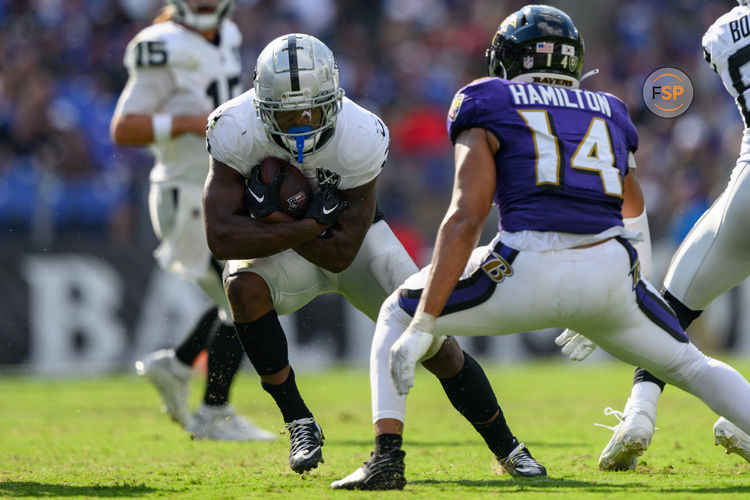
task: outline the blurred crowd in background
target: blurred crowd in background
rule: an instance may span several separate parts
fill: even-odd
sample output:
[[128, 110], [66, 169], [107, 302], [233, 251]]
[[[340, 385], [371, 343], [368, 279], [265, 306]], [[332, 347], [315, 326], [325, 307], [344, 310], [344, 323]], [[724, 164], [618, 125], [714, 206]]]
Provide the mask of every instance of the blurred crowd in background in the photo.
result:
[[[68, 238], [103, 238], [117, 244], [153, 241], [146, 208], [147, 176], [153, 161], [146, 150], [113, 147], [107, 128], [118, 96], [128, 76], [121, 62], [127, 42], [153, 19], [164, 3], [160, 0], [0, 0], [0, 240], [4, 246], [12, 243], [53, 245]], [[423, 263], [449, 199], [453, 176], [452, 149], [445, 130], [445, 116], [454, 92], [468, 81], [485, 75], [484, 51], [502, 19], [528, 2], [505, 0], [238, 0], [234, 18], [243, 33], [243, 85], [250, 88], [255, 57], [271, 39], [288, 32], [312, 33], [330, 46], [337, 58], [346, 95], [383, 117], [391, 132], [391, 156], [379, 182], [379, 199], [388, 219], [419, 263]], [[730, 0], [559, 1], [548, 2], [567, 11], [581, 30], [587, 46], [583, 72], [599, 67], [600, 73], [584, 82], [583, 88], [613, 92], [627, 103], [640, 136], [637, 173], [646, 191], [653, 240], [676, 246], [696, 219], [723, 188], [739, 151], [742, 126], [736, 106], [702, 58], [701, 37], [709, 24], [737, 3]], [[656, 67], [676, 66], [691, 77], [696, 96], [690, 110], [677, 119], [657, 118], [645, 108], [641, 95], [643, 81]]]

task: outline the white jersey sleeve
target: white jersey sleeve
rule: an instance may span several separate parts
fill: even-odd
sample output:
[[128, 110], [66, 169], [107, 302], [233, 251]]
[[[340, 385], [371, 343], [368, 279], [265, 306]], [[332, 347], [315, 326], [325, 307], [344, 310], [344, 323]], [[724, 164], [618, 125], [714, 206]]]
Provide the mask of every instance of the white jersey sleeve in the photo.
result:
[[241, 93], [239, 48], [241, 43], [241, 35], [236, 25], [227, 19], [221, 27], [221, 41], [218, 46], [206, 41], [200, 34], [171, 21], [151, 25], [139, 32], [127, 46], [124, 62], [129, 74], [129, 80], [118, 104], [120, 111], [126, 114], [152, 114], [158, 112], [165, 112], [175, 115], [195, 115], [209, 112], [232, 97]]
[[206, 146], [209, 153], [214, 159], [228, 165], [247, 177], [250, 173], [250, 169], [263, 158], [272, 155], [263, 153], [262, 141], [257, 140], [259, 122], [254, 112], [254, 105], [252, 99], [253, 91], [251, 90], [217, 108], [209, 117], [206, 135]]
[[128, 44], [124, 58], [124, 64], [129, 74], [128, 82], [118, 101], [118, 113], [123, 114], [152, 114], [158, 111], [162, 104], [172, 95], [176, 92], [176, 87], [172, 74], [167, 70], [170, 59], [167, 49], [167, 34], [161, 25], [154, 25], [146, 28], [137, 34]]
[[366, 184], [374, 179], [380, 174], [388, 155], [390, 138], [388, 129], [381, 119], [374, 114], [359, 106], [349, 99], [345, 99], [344, 106], [337, 127], [342, 127], [337, 132], [335, 141], [337, 156], [337, 172], [340, 176], [339, 189], [349, 189]]
[[738, 6], [717, 19], [704, 35], [702, 41], [705, 59], [711, 67], [721, 78], [726, 89], [736, 100], [746, 127], [750, 126], [750, 64], [750, 7], [744, 6]]
[[[222, 24], [217, 43], [210, 42], [199, 33], [172, 21], [154, 24], [140, 31], [127, 46], [124, 63], [129, 73], [128, 83], [120, 97], [115, 113], [121, 115], [135, 114], [140, 115], [168, 114], [175, 116], [194, 116], [207, 115], [219, 105], [242, 92], [240, 55], [241, 35], [236, 25], [228, 18]], [[156, 161], [150, 175], [151, 182], [162, 183], [186, 182], [203, 185], [209, 164], [204, 137], [200, 134], [186, 133], [165, 141], [149, 145]]]

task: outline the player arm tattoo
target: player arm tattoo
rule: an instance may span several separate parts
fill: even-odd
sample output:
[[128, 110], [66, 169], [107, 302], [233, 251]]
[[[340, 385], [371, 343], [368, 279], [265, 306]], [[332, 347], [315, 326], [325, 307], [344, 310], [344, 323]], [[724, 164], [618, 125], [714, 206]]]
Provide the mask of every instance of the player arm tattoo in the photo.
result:
[[324, 228], [313, 219], [292, 220], [273, 224], [267, 224], [254, 219], [246, 212], [243, 198], [245, 187], [245, 177], [234, 169], [212, 157], [203, 193], [204, 220], [208, 245], [215, 258], [221, 260], [246, 259], [270, 256], [290, 248], [296, 247], [308, 240], [316, 238]]
[[368, 183], [351, 189], [340, 191], [341, 198], [350, 204], [342, 213], [337, 223], [328, 230], [329, 238], [316, 238], [294, 248], [295, 251], [309, 261], [332, 272], [340, 272], [349, 267], [358, 253], [367, 232], [372, 225], [375, 213], [376, 199], [376, 178]]

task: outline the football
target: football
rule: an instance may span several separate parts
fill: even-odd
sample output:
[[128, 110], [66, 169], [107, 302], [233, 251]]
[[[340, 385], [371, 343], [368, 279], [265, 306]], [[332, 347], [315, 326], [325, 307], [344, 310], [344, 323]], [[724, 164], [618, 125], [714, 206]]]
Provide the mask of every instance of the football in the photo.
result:
[[308, 205], [313, 196], [313, 190], [309, 183], [300, 170], [290, 163], [282, 159], [274, 157], [267, 157], [260, 162], [260, 178], [263, 183], [267, 184], [273, 179], [279, 169], [286, 169], [286, 175], [282, 183], [280, 191], [280, 196], [282, 211], [287, 214], [297, 219], [303, 218]]

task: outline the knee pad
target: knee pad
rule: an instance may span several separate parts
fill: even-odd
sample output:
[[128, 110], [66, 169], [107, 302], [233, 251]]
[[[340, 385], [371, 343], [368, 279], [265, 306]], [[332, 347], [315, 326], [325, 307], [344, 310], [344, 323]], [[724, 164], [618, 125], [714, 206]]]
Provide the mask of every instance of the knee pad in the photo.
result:
[[284, 368], [289, 364], [288, 357], [288, 344], [276, 312], [272, 311], [250, 323], [234, 323], [237, 335], [246, 353], [257, 373], [262, 376], [275, 374]]

